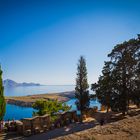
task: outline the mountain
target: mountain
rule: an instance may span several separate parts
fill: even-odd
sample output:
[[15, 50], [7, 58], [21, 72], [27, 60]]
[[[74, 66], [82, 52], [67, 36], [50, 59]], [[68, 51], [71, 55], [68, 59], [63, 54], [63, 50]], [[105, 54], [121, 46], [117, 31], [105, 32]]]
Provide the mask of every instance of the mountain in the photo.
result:
[[38, 83], [28, 83], [24, 82], [22, 83], [18, 83], [10, 79], [7, 79], [3, 81], [4, 88], [5, 87], [11, 87], [24, 86], [40, 86], [40, 84]]
[[4, 87], [13, 87], [18, 86], [18, 82], [17, 84], [15, 81], [8, 79], [4, 80], [3, 83]]

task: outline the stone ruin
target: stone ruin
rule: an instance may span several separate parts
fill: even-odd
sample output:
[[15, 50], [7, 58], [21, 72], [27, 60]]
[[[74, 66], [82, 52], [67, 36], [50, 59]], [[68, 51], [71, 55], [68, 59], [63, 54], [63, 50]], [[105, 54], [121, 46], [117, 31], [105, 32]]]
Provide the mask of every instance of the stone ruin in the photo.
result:
[[33, 134], [40, 133], [40, 132], [44, 132], [44, 131], [49, 129], [50, 125], [50, 116], [46, 114], [47, 115], [42, 116], [38, 116], [31, 118], [26, 118], [22, 119], [20, 124], [17, 125], [17, 128], [19, 129], [17, 129], [19, 134], [22, 134], [26, 136]]
[[[31, 118], [25, 118], [18, 122], [20, 122], [21, 123], [17, 123], [17, 131], [18, 133], [23, 135], [26, 136], [30, 136], [30, 135], [39, 133], [49, 130], [49, 129], [62, 127], [74, 122], [79, 122], [80, 120], [78, 116], [76, 111], [66, 111], [68, 112], [57, 113], [56, 116], [57, 114], [57, 119], [53, 122], [51, 122], [51, 118], [50, 115], [47, 114], [42, 116], [38, 116]], [[87, 109], [83, 112], [86, 116], [87, 117], [92, 116], [96, 111], [97, 113], [98, 108], [96, 107]]]
[[74, 122], [77, 122], [78, 120], [76, 111], [68, 111], [66, 112], [58, 113], [57, 112], [58, 118], [54, 123], [55, 127], [59, 127], [67, 125]]

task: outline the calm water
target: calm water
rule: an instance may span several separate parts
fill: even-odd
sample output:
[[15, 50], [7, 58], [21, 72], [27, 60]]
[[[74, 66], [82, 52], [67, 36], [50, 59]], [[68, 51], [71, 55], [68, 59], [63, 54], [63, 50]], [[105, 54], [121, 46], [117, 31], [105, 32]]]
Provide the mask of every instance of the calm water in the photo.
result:
[[6, 113], [4, 117], [4, 120], [8, 120], [8, 119], [12, 120], [13, 119], [18, 120], [24, 118], [28, 118], [32, 117], [32, 115], [33, 111], [37, 111], [35, 110], [34, 109], [29, 107], [30, 108], [22, 107], [21, 107], [14, 105], [7, 104], [6, 107]]
[[24, 87], [26, 86], [17, 87], [5, 88], [4, 93], [5, 91], [5, 96], [20, 96], [31, 95], [35, 94], [50, 93], [55, 93], [67, 91], [72, 91], [76, 88], [75, 87], [74, 85], [50, 85], [48, 86], [30, 86], [26, 87], [28, 86]]
[[[9, 88], [5, 89], [5, 95], [8, 96], [20, 96], [36, 94], [47, 93], [52, 93], [61, 92], [70, 91], [74, 90], [75, 86], [71, 86], [71, 85], [69, 86], [37, 86], [25, 87], [21, 87]], [[12, 119], [14, 119], [19, 120], [19, 119], [32, 117], [33, 111], [37, 111], [32, 108], [21, 107], [14, 105], [7, 104], [6, 107], [6, 113], [4, 117], [5, 120]], [[66, 105], [72, 106], [71, 110], [76, 110], [76, 106], [75, 103], [76, 99], [72, 99], [65, 103], [68, 104]], [[90, 104], [91, 108], [93, 106], [98, 106], [98, 108], [100, 108], [100, 104], [96, 101], [91, 101]]]

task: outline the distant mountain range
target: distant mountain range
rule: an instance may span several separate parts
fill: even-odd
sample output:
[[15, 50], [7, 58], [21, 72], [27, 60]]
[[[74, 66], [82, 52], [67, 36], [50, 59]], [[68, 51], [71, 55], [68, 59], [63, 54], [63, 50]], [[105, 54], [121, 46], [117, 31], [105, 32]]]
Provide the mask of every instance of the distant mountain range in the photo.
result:
[[4, 80], [3, 83], [4, 87], [11, 87], [24, 86], [42, 86], [38, 83], [31, 83], [33, 82], [29, 83], [24, 82], [22, 83], [18, 83], [12, 80], [8, 79]]

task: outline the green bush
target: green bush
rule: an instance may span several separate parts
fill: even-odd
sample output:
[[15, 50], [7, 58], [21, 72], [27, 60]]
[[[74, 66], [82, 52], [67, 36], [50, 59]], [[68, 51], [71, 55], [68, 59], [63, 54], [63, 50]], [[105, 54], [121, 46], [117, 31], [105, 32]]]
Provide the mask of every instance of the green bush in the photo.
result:
[[35, 111], [33, 115], [38, 115], [51, 114], [49, 115], [55, 118], [56, 115], [54, 115], [60, 111], [66, 111], [70, 110], [71, 107], [68, 106], [64, 103], [59, 102], [56, 100], [50, 100], [46, 101], [42, 100], [39, 100], [35, 102], [32, 107], [33, 107], [33, 108], [38, 110], [36, 113]]

